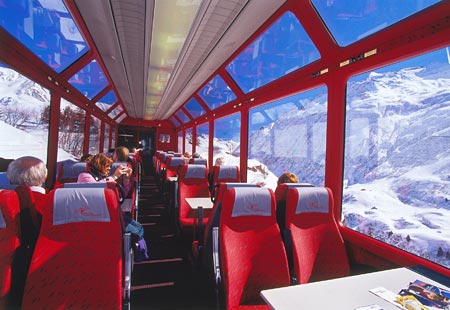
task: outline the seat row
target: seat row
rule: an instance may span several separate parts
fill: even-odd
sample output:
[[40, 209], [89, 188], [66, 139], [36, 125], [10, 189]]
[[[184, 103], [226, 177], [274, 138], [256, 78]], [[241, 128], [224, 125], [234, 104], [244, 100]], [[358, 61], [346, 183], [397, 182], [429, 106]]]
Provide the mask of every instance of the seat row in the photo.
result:
[[[334, 278], [348, 275], [350, 270], [344, 242], [334, 217], [332, 192], [328, 188], [320, 187], [286, 185], [285, 236], [289, 236], [290, 244], [284, 243], [277, 219], [277, 205], [273, 191], [250, 184], [236, 183], [220, 183], [213, 209], [206, 228], [200, 255], [201, 266], [214, 281], [218, 290], [223, 289], [227, 309], [242, 309], [250, 306], [263, 309], [268, 309], [259, 295], [261, 290]], [[287, 252], [292, 252], [293, 267], [289, 268]], [[292, 251], [285, 251], [289, 245]]]
[[[23, 191], [18, 187], [14, 190], [0, 190], [0, 288], [0, 310], [10, 305], [22, 304], [22, 309], [59, 309], [64, 308], [129, 309], [131, 268], [132, 261], [131, 242], [131, 235], [124, 232], [124, 223], [116, 192], [104, 184], [104, 188], [95, 187], [81, 188], [60, 188], [52, 190], [39, 204], [24, 206]], [[41, 216], [39, 233], [31, 244], [24, 234], [32, 223], [26, 221], [30, 208], [37, 208]], [[24, 253], [28, 249], [32, 250], [30, 254]]]

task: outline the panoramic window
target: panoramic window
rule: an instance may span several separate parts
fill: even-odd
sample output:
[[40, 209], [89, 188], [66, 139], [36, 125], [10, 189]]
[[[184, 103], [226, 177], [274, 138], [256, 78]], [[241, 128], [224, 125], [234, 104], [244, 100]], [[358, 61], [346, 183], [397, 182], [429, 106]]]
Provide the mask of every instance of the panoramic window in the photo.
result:
[[109, 84], [102, 70], [96, 60], [94, 60], [87, 65], [69, 79], [69, 83], [73, 86], [85, 96], [89, 99], [91, 99], [97, 95], [102, 90]]
[[181, 124], [177, 119], [175, 116], [173, 116], [169, 118], [169, 122], [170, 120], [174, 126], [177, 127]]
[[176, 116], [183, 124], [189, 122], [190, 120], [190, 118], [185, 114], [183, 110], [179, 109], [175, 114]]
[[197, 126], [196, 128], [197, 132], [196, 145], [196, 151], [200, 154], [202, 158], [208, 159], [209, 151], [209, 123], [204, 123], [202, 124]]
[[98, 108], [105, 112], [106, 111], [111, 108], [111, 107], [117, 100], [117, 98], [113, 90], [110, 90], [107, 94], [102, 97], [99, 101], [95, 103]]
[[91, 115], [90, 125], [89, 142], [89, 153], [91, 154], [95, 154], [99, 152], [100, 152], [100, 143], [101, 125], [101, 121], [97, 118], [95, 116]]
[[111, 126], [111, 141], [110, 148], [115, 148], [116, 146], [116, 128], [115, 126]]
[[56, 72], [60, 73], [89, 50], [78, 28], [64, 4], [62, 0], [32, 1], [24, 1], [11, 0], [7, 1], [1, 1], [0, 8], [0, 25], [20, 42], [24, 45]]
[[189, 113], [192, 118], [196, 118], [206, 113], [205, 111], [200, 104], [195, 98], [191, 98], [184, 106], [185, 108]]
[[62, 98], [60, 108], [60, 118], [58, 142], [58, 160], [63, 157], [66, 157], [68, 153], [78, 158], [83, 155], [85, 120], [85, 111], [68, 101]]
[[116, 118], [115, 119], [116, 123], [120, 123], [127, 115], [124, 111], [122, 114], [118, 114], [120, 115]]
[[287, 12], [233, 60], [226, 68], [228, 72], [240, 87], [244, 93], [246, 93], [265, 85], [315, 61], [320, 59], [320, 54], [295, 15], [291, 12]]
[[347, 101], [343, 198], [342, 205], [343, 224], [352, 229], [444, 266], [450, 267], [450, 164], [450, 68], [449, 49], [447, 48], [353, 77], [347, 82]]
[[236, 113], [226, 117], [214, 120], [213, 156], [213, 164], [218, 157], [224, 157], [226, 165], [233, 165], [240, 166], [240, 140], [241, 118], [241, 113]]
[[118, 104], [110, 113], [109, 111], [108, 117], [111, 117], [109, 118], [113, 119], [118, 115], [123, 112], [123, 109], [122, 105]]
[[220, 75], [216, 75], [212, 80], [208, 82], [206, 86], [199, 91], [198, 94], [207, 105], [210, 110], [213, 110], [223, 105], [236, 99], [236, 96], [229, 86], [225, 82]]
[[185, 130], [185, 141], [184, 145], [185, 149], [184, 148], [185, 152], [187, 152], [192, 153], [193, 149], [193, 132], [192, 128], [190, 128]]
[[104, 147], [103, 148], [105, 152], [111, 148], [112, 148], [109, 143], [109, 138], [110, 128], [109, 124], [105, 123], [104, 136], [104, 144], [103, 142]]
[[249, 113], [248, 160], [247, 182], [264, 184], [265, 187], [276, 189], [278, 177], [285, 172], [294, 172], [298, 177], [300, 182], [305, 182], [324, 187], [326, 142], [327, 100], [327, 87], [321, 87], [316, 89], [301, 93], [250, 109]]
[[386, 1], [362, 0], [355, 1], [345, 0], [311, 0], [316, 9], [336, 41], [341, 46], [346, 46], [379, 31], [440, 1], [441, 0], [410, 0], [407, 4], [402, 1]]
[[178, 152], [184, 152], [183, 147], [183, 131], [179, 131], [178, 133], [177, 140], [178, 148]]
[[0, 157], [14, 159], [23, 156], [25, 154], [37, 157], [46, 162], [47, 156], [48, 132], [50, 112], [50, 92], [45, 88], [13, 70], [0, 63]]

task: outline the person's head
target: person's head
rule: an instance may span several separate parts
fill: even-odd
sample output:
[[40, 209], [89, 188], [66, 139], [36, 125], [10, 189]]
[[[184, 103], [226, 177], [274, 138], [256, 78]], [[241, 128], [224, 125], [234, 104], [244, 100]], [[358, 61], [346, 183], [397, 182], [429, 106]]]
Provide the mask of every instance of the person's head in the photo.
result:
[[129, 156], [129, 149], [123, 146], [119, 146], [121, 147], [118, 147], [114, 150], [113, 159], [114, 162], [125, 162], [127, 161]]
[[19, 185], [34, 186], [42, 186], [46, 179], [48, 171], [44, 162], [37, 158], [29, 156], [24, 156], [26, 157], [21, 157], [11, 162], [8, 167], [7, 171], [7, 175], [9, 180], [11, 184]]
[[200, 158], [201, 157], [199, 153], [195, 152], [192, 156], [192, 158]]
[[109, 156], [104, 153], [99, 153], [95, 155], [94, 155], [90, 162], [88, 164], [90, 169], [101, 174], [101, 175], [105, 176], [109, 175], [109, 174], [113, 161]]
[[225, 164], [225, 160], [224, 157], [218, 157], [217, 159], [216, 157], [215, 164], [217, 166], [223, 165]]
[[299, 183], [298, 178], [294, 173], [286, 172], [287, 173], [283, 173], [278, 179], [277, 184], [279, 185], [283, 183]]
[[84, 154], [86, 155], [82, 155], [80, 159], [81, 162], [86, 162], [88, 163], [93, 157], [93, 155], [91, 154]]
[[185, 158], [191, 158], [191, 153], [189, 152], [185, 152], [184, 155]]

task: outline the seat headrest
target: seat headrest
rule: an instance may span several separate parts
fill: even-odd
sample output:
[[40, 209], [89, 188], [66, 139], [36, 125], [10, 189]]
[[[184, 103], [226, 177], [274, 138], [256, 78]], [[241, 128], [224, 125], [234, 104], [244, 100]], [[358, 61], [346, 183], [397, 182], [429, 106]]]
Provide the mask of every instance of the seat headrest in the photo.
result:
[[64, 164], [62, 172], [62, 179], [68, 179], [77, 178], [80, 173], [88, 171], [87, 164], [88, 163], [82, 162], [75, 162], [77, 163], [69, 164], [68, 166]]
[[185, 164], [185, 160], [183, 158], [179, 157], [170, 157], [168, 160], [168, 167], [177, 167], [181, 165]]
[[60, 188], [55, 190], [53, 205], [53, 225], [57, 225], [80, 222], [109, 222], [111, 221], [108, 208], [106, 204], [105, 196], [103, 188]]
[[169, 157], [173, 157], [175, 155], [171, 154], [165, 154], [162, 159], [163, 164], [164, 163], [167, 163], [167, 161]]
[[235, 192], [235, 198], [231, 215], [232, 217], [249, 216], [271, 216], [272, 204], [270, 192], [267, 188], [251, 187], [237, 187], [230, 190]]
[[231, 166], [224, 165], [220, 166], [217, 166], [219, 171], [217, 178], [218, 181], [225, 179], [239, 179], [238, 171], [237, 166]]
[[74, 183], [70, 182], [72, 183], [65, 183], [63, 187], [66, 188], [106, 188], [107, 186], [107, 182], [103, 182], [87, 183]]
[[328, 190], [324, 187], [296, 187], [289, 190], [291, 191], [295, 190], [298, 191], [298, 199], [295, 214], [308, 213], [329, 213], [329, 194]]
[[206, 166], [203, 165], [189, 164], [187, 166], [186, 164], [186, 169], [184, 175], [182, 176], [186, 179], [205, 179], [206, 177]]
[[281, 201], [285, 202], [284, 201], [286, 200], [286, 196], [289, 189], [295, 187], [313, 187], [315, 186], [309, 183], [282, 183], [277, 186], [275, 190], [275, 195], [278, 202]]
[[6, 172], [0, 172], [0, 184], [10, 184], [10, 181], [9, 180]]
[[112, 175], [113, 175], [118, 167], [122, 165], [124, 166], [128, 166], [128, 162], [113, 162], [111, 166], [111, 168], [109, 174]]

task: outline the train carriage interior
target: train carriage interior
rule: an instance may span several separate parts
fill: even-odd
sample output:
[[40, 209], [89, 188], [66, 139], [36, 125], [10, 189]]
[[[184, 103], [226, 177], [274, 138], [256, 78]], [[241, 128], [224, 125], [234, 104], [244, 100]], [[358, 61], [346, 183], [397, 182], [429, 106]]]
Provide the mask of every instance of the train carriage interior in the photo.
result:
[[[0, 0], [0, 309], [312, 309], [450, 309], [450, 70], [450, 1], [446, 0], [173, 0]], [[28, 155], [45, 163], [47, 170], [43, 197], [33, 195], [36, 185], [12, 177], [12, 162]], [[108, 171], [99, 176], [95, 174], [95, 162], [85, 160], [86, 156], [106, 153]], [[149, 256], [137, 232], [128, 231], [130, 222], [140, 228]], [[122, 146], [130, 151], [122, 161], [115, 152]], [[94, 183], [79, 182], [81, 173], [93, 177]], [[296, 180], [282, 181], [280, 175], [295, 174]], [[321, 294], [321, 289], [331, 293], [327, 301]], [[379, 288], [394, 294], [389, 298]], [[355, 291], [337, 293], [348, 287]]]

